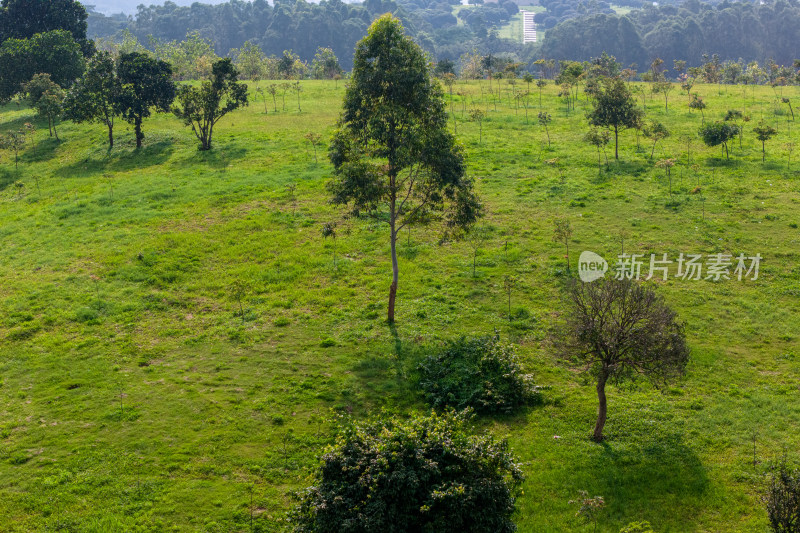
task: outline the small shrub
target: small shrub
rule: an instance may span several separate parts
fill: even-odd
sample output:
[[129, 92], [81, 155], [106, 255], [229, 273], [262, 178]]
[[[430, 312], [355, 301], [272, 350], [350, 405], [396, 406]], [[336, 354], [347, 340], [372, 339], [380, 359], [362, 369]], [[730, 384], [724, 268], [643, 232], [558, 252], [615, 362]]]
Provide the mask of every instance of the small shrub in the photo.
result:
[[328, 338], [323, 339], [320, 344], [321, 347], [332, 347], [336, 345], [336, 341], [332, 338], [330, 337], [326, 337]]
[[8, 459], [8, 463], [12, 465], [21, 465], [27, 463], [32, 457], [23, 452], [18, 452], [11, 455]]
[[89, 325], [95, 325], [100, 323], [99, 317], [97, 311], [88, 307], [84, 307], [77, 310], [75, 316], [75, 320], [80, 323], [83, 323]]
[[774, 469], [764, 498], [771, 530], [776, 533], [796, 533], [800, 531], [800, 470], [789, 468], [784, 460]]
[[508, 413], [523, 405], [539, 400], [539, 388], [531, 384], [531, 376], [523, 373], [514, 345], [500, 343], [499, 337], [495, 335], [475, 338], [462, 338], [450, 342], [436, 353], [426, 357], [418, 367], [421, 387], [430, 403], [437, 408], [452, 407], [459, 409], [470, 407], [481, 413], [503, 412]]
[[645, 521], [640, 522], [634, 522], [630, 523], [622, 528], [619, 533], [654, 533], [652, 527], [649, 522]]

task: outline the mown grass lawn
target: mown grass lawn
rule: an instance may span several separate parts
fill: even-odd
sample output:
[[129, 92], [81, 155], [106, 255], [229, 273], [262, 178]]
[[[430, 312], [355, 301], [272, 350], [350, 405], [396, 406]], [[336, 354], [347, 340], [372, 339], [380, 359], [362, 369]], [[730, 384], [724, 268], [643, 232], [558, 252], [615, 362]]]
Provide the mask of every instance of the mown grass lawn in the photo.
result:
[[[249, 531], [251, 512], [260, 531], [281, 530], [291, 491], [309, 484], [316, 458], [329, 440], [331, 410], [361, 417], [384, 409], [402, 412], [427, 409], [412, 380], [416, 357], [444, 338], [495, 331], [519, 344], [527, 367], [548, 390], [545, 403], [509, 418], [477, 418], [477, 426], [508, 438], [527, 472], [517, 523], [524, 532], [587, 530], [568, 501], [584, 489], [607, 500], [597, 529], [614, 532], [632, 520], [649, 520], [658, 532], [766, 530], [766, 516], [759, 497], [769, 465], [785, 453], [796, 459], [800, 400], [798, 205], [800, 157], [787, 160], [799, 131], [779, 97], [797, 98], [797, 88], [695, 87], [708, 104], [704, 120], [718, 120], [731, 108], [753, 117], [727, 160], [696, 137], [702, 116], [689, 110], [685, 93], [671, 92], [668, 113], [660, 98], [647, 96], [647, 117], [665, 123], [672, 135], [656, 147], [654, 160], [676, 157], [671, 184], [649, 158], [651, 142], [626, 131], [621, 137], [620, 159], [598, 173], [598, 152], [583, 141], [588, 105], [584, 95], [569, 113], [551, 83], [543, 92], [543, 107], [552, 114], [550, 147], [537, 120], [538, 94], [533, 86], [527, 121], [502, 81], [502, 100], [494, 106], [485, 81], [454, 86], [457, 135], [467, 149], [470, 172], [485, 203], [490, 237], [478, 250], [476, 273], [472, 273], [473, 250], [466, 242], [440, 242], [440, 228], [417, 228], [401, 237], [397, 326], [384, 323], [390, 276], [387, 227], [363, 220], [347, 220], [329, 204], [325, 184], [332, 172], [324, 154], [345, 92], [343, 82], [303, 82], [299, 112], [294, 93], [286, 94], [286, 109], [260, 100], [222, 120], [216, 131], [213, 152], [201, 153], [191, 132], [170, 116], [158, 115], [145, 123], [145, 147], [137, 153], [130, 128], [118, 124], [116, 148], [108, 153], [103, 126], [61, 124], [61, 143], [49, 138], [43, 122], [16, 169], [7, 152], [0, 166], [0, 531]], [[658, 288], [686, 323], [693, 356], [686, 379], [660, 392], [644, 384], [610, 390], [608, 440], [599, 445], [589, 440], [597, 406], [592, 383], [554, 360], [544, 341], [564, 306], [561, 293], [567, 278], [564, 247], [552, 242], [553, 217], [568, 217], [574, 230], [570, 257], [574, 271], [580, 251], [592, 250], [612, 261], [618, 253], [697, 253], [762, 254], [758, 281], [658, 281]], [[12, 104], [0, 109], [0, 132], [33, 120], [32, 110]], [[767, 163], [751, 130], [762, 116], [780, 131], [767, 145]], [[332, 240], [321, 238], [322, 223], [339, 220], [335, 269]], [[487, 111], [480, 144], [477, 123], [463, 121], [475, 106]], [[508, 274], [518, 278], [508, 317], [503, 281]], [[304, 136], [311, 132], [324, 135], [317, 162]], [[247, 284], [241, 307], [231, 288], [236, 280]]]

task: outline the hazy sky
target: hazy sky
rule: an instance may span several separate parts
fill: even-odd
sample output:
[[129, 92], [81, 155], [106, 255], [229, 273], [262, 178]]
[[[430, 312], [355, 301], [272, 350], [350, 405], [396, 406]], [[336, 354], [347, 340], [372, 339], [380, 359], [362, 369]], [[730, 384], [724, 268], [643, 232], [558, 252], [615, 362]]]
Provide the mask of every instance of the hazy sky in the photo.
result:
[[[118, 13], [122, 12], [128, 14], [135, 14], [138, 5], [142, 4], [149, 5], [163, 4], [163, 0], [158, 1], [154, 0], [83, 0], [84, 5], [94, 5], [96, 11], [107, 14]], [[197, 0], [171, 0], [178, 5], [190, 5]], [[213, 4], [218, 4], [228, 0], [204, 0], [200, 3]]]

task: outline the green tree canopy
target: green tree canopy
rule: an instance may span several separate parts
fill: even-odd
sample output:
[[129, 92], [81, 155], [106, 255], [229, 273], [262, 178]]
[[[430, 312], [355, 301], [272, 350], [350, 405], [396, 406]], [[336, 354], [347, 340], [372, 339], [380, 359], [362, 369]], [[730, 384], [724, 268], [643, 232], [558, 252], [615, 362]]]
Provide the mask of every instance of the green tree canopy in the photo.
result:
[[7, 39], [0, 46], [0, 102], [6, 101], [22, 90], [22, 86], [39, 73], [47, 73], [55, 83], [62, 87], [67, 87], [82, 74], [85, 64], [79, 44], [73, 39], [70, 33], [64, 30], [57, 30], [39, 34], [27, 39]]
[[468, 432], [467, 414], [431, 414], [427, 416], [416, 416], [408, 421], [395, 417], [379, 419], [361, 424], [344, 421], [333, 446], [323, 457], [313, 485], [299, 494], [300, 502], [289, 519], [297, 533], [338, 533], [344, 531], [396, 533], [434, 531], [440, 533], [509, 533], [517, 530], [511, 518], [515, 509], [516, 492], [522, 480], [521, 470], [505, 441], [496, 441], [489, 435], [472, 436]]
[[629, 128], [638, 128], [641, 124], [642, 112], [637, 106], [627, 86], [621, 78], [604, 78], [594, 100], [594, 108], [588, 115], [590, 124], [613, 129], [615, 138], [615, 159], [618, 159], [618, 135], [620, 129]]
[[343, 75], [343, 70], [339, 64], [339, 61], [332, 48], [320, 47], [315, 55], [312, 65], [312, 72], [315, 79], [333, 79], [335, 75]]
[[84, 55], [88, 56], [92, 54], [94, 50], [92, 43], [87, 40], [87, 13], [82, 3], [72, 0], [3, 0], [0, 4], [0, 44], [8, 39], [29, 39], [35, 35], [58, 30], [63, 30], [69, 33], [79, 45]]
[[765, 142], [771, 139], [775, 135], [777, 134], [777, 130], [762, 120], [753, 129], [753, 131], [756, 135], [758, 140], [762, 142], [762, 162], [765, 161]]
[[173, 113], [191, 128], [201, 143], [200, 150], [210, 150], [214, 126], [226, 114], [238, 108], [248, 104], [247, 85], [238, 81], [238, 73], [230, 58], [224, 58], [213, 63], [211, 79], [203, 81], [199, 87], [184, 85], [179, 88], [177, 95], [178, 105], [173, 107]]
[[23, 90], [27, 96], [30, 105], [35, 108], [39, 117], [48, 120], [50, 135], [58, 138], [57, 132], [55, 128], [55, 122], [60, 116], [62, 111], [63, 95], [63, 89], [51, 80], [50, 75], [46, 74], [37, 74], [27, 83], [23, 86]]
[[46, 73], [42, 73], [38, 74], [35, 74], [30, 81], [23, 85], [23, 90], [30, 106], [35, 107], [37, 103], [47, 90], [52, 90], [56, 88], [61, 88], [57, 84], [53, 82], [50, 75]]
[[122, 84], [117, 74], [116, 64], [108, 52], [98, 52], [89, 62], [85, 73], [75, 84], [67, 94], [64, 103], [64, 117], [77, 123], [88, 122], [96, 122], [105, 124], [108, 129], [109, 148], [113, 148], [114, 141], [113, 132], [115, 118], [120, 115], [121, 107]]
[[740, 129], [739, 126], [730, 122], [723, 122], [718, 121], [702, 125], [699, 130], [699, 134], [706, 145], [710, 147], [722, 145], [727, 159], [729, 158], [728, 146], [728, 142], [738, 134]]
[[169, 112], [175, 96], [175, 86], [172, 80], [172, 67], [167, 63], [142, 53], [134, 52], [119, 55], [117, 70], [122, 88], [119, 99], [119, 107], [122, 117], [134, 127], [137, 148], [141, 147], [144, 136], [142, 129], [142, 121], [151, 115], [151, 110], [155, 109], [162, 112]]
[[432, 77], [425, 54], [404, 32], [401, 23], [390, 15], [384, 15], [373, 22], [368, 34], [357, 46], [352, 79], [345, 96], [340, 123], [331, 143], [330, 158], [335, 168], [335, 178], [330, 184], [334, 204], [350, 204], [355, 212], [371, 215], [389, 224], [393, 276], [389, 295], [388, 322], [394, 322], [394, 306], [398, 283], [396, 244], [398, 232], [405, 226], [442, 218], [450, 227], [468, 227], [481, 214], [481, 206], [473, 191], [473, 182], [467, 178], [463, 150], [446, 128], [447, 118], [440, 84]]

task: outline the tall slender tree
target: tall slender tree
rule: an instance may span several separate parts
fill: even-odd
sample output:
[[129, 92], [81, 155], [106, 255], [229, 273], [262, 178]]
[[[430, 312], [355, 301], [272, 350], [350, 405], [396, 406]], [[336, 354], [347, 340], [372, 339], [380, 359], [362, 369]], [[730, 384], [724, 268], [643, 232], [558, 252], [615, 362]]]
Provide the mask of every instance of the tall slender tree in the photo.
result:
[[396, 246], [398, 234], [403, 227], [439, 219], [451, 227], [467, 228], [481, 214], [481, 205], [473, 190], [473, 183], [466, 175], [463, 150], [447, 129], [447, 117], [441, 85], [432, 76], [425, 53], [406, 35], [400, 21], [388, 14], [377, 19], [356, 48], [351, 82], [346, 93], [339, 125], [333, 137], [329, 153], [336, 175], [329, 185], [333, 203], [349, 205], [355, 212], [369, 215], [389, 224], [392, 271], [387, 317], [389, 324], [395, 321], [395, 305], [399, 276]]

